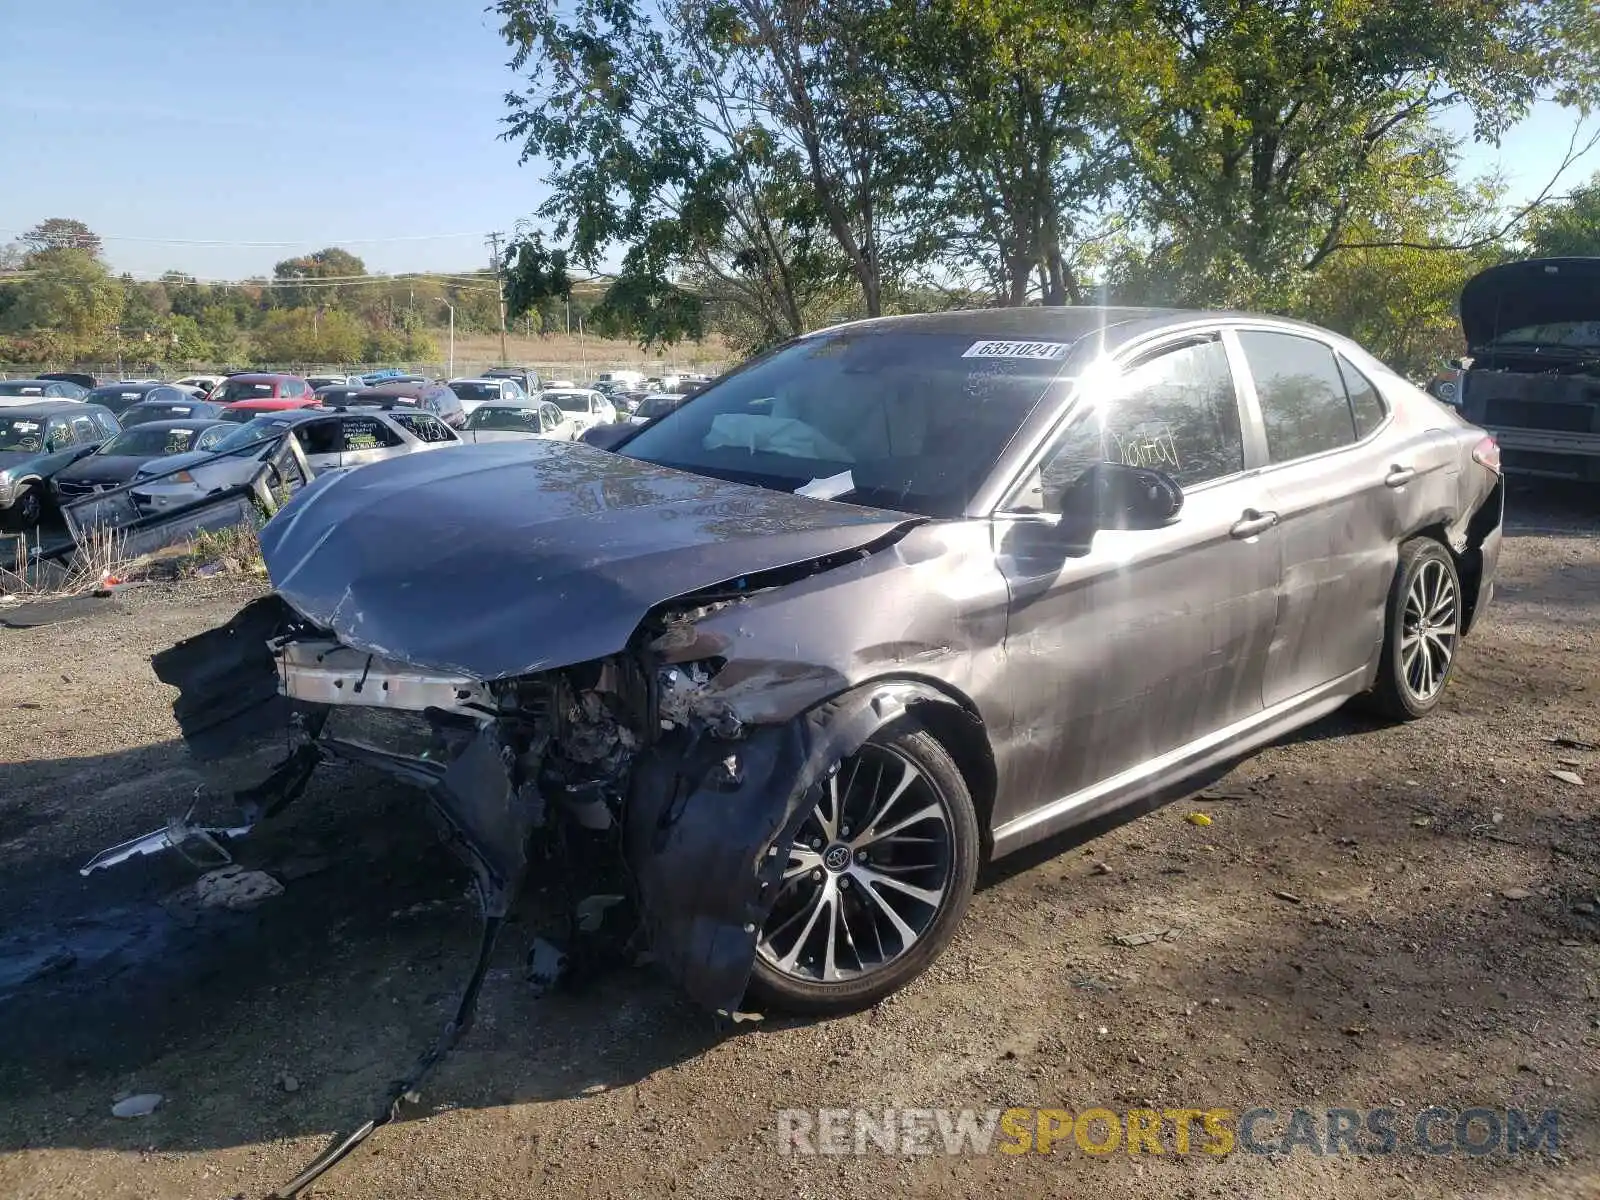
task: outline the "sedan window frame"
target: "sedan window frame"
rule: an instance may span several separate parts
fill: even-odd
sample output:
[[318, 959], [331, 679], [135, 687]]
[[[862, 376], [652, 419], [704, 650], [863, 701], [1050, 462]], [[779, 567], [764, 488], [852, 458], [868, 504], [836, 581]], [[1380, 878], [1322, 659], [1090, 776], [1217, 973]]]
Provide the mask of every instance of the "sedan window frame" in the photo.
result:
[[[1396, 419], [1396, 405], [1368, 368], [1349, 352], [1340, 339], [1314, 327], [1263, 320], [1238, 319], [1223, 325], [1224, 342], [1228, 345], [1242, 404], [1259, 449], [1258, 473], [1264, 476], [1289, 468], [1343, 454], [1348, 454], [1366, 447], [1391, 427]], [[1369, 432], [1346, 444], [1281, 462], [1271, 462], [1267, 449], [1265, 422], [1255, 381], [1237, 336], [1238, 332], [1265, 332], [1298, 337], [1320, 344], [1333, 355], [1337, 369], [1341, 363], [1356, 371], [1373, 387], [1385, 409], [1384, 419]], [[1346, 384], [1345, 394], [1354, 424], [1354, 407]], [[1247, 433], [1247, 461], [1249, 449]]]
[[1033, 472], [1039, 470], [1059, 440], [1087, 412], [1085, 380], [1092, 386], [1102, 379], [1117, 381], [1151, 358], [1198, 343], [1216, 341], [1223, 347], [1233, 385], [1243, 445], [1243, 466], [1238, 470], [1182, 489], [1186, 496], [1240, 480], [1259, 472], [1261, 460], [1251, 426], [1252, 409], [1247, 405], [1238, 364], [1222, 323], [1209, 321], [1156, 331], [1090, 360], [1072, 377], [1058, 377], [1053, 386], [1070, 383], [1070, 389], [1032, 447], [1007, 478], [987, 516], [1009, 520], [1053, 520], [1057, 515], [1008, 507]]

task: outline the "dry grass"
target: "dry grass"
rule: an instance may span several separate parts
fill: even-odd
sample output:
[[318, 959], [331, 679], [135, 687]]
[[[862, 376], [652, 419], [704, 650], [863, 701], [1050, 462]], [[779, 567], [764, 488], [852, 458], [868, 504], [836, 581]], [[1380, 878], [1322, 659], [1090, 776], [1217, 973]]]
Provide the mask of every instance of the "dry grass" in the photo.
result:
[[177, 564], [178, 576], [186, 578], [215, 573], [265, 575], [266, 570], [260, 547], [257, 527], [252, 524], [243, 524], [212, 531], [201, 531], [189, 542]]
[[137, 564], [125, 555], [125, 535], [116, 529], [96, 527], [79, 540], [76, 550], [66, 564], [35, 562], [26, 536], [21, 534], [14, 540], [12, 560], [0, 569], [0, 594], [14, 601], [25, 601], [75, 595], [100, 589], [111, 582], [124, 582], [137, 572]]
[[[528, 337], [508, 334], [506, 359], [513, 363], [533, 366], [542, 372], [584, 374], [620, 368], [640, 370], [652, 375], [675, 370], [697, 370], [731, 364], [736, 357], [718, 337], [699, 343], [687, 343], [664, 350], [641, 350], [635, 342], [560, 334]], [[491, 334], [457, 334], [455, 350], [455, 374], [465, 376], [502, 361], [498, 336]], [[441, 358], [448, 348], [447, 336], [441, 331], [434, 336]]]

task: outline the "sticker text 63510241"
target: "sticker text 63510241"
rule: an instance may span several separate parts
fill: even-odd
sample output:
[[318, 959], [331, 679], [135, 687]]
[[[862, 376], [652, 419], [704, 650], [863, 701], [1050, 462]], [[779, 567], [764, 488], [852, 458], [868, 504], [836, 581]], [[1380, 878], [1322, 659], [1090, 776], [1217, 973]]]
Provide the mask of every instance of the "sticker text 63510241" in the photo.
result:
[[984, 340], [976, 342], [963, 353], [962, 358], [980, 358], [1062, 360], [1070, 348], [1070, 343], [1000, 340]]

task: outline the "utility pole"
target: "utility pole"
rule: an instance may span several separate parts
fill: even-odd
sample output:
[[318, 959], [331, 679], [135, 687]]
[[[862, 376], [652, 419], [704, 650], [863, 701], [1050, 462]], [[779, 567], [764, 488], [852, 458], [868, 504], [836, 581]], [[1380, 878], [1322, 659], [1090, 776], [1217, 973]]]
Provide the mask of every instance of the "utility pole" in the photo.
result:
[[450, 378], [454, 378], [455, 374], [454, 362], [455, 348], [455, 306], [448, 300], [442, 297], [437, 297], [437, 302], [445, 305], [449, 311], [449, 357], [448, 374]]
[[503, 286], [503, 274], [500, 250], [500, 239], [505, 236], [502, 232], [493, 232], [487, 236], [492, 255], [492, 267], [495, 273], [499, 308], [499, 317], [501, 362], [505, 364], [508, 360], [506, 341], [506, 307]]

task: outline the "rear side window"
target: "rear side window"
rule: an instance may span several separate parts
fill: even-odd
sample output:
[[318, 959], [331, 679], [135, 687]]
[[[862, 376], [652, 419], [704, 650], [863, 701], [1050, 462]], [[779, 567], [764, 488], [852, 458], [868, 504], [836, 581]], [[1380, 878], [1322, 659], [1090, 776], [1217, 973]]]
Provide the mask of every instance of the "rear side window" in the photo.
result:
[[1238, 336], [1256, 388], [1266, 433], [1269, 462], [1287, 462], [1350, 445], [1357, 440], [1355, 424], [1343, 380], [1332, 349], [1320, 342], [1295, 335], [1244, 330]]
[[401, 444], [400, 436], [377, 419], [371, 417], [349, 418], [343, 422], [344, 450], [357, 451], [393, 447]]
[[75, 442], [79, 444], [90, 444], [102, 439], [97, 425], [89, 415], [73, 418], [72, 425]]
[[1356, 368], [1341, 356], [1337, 362], [1350, 402], [1358, 438], [1364, 438], [1381, 425], [1387, 414], [1387, 409], [1375, 386]]

